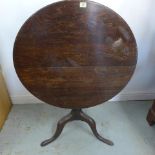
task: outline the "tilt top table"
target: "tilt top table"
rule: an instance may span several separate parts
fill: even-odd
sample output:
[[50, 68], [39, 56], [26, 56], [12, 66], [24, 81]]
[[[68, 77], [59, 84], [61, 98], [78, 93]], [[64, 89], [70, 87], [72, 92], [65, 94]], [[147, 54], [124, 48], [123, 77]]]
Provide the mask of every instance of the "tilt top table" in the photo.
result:
[[96, 129], [95, 121], [84, 113], [81, 109], [94, 106], [102, 103], [110, 99], [123, 89], [130, 79], [136, 66], [137, 56], [137, 51], [135, 39], [127, 23], [116, 13], [107, 7], [91, 1], [62, 1], [60, 2], [54, 3], [43, 8], [31, 16], [24, 24], [21, 28], [15, 40], [13, 56], [15, 69], [19, 78], [23, 84], [32, 94], [48, 104], [63, 108], [67, 108], [72, 109], [71, 113], [61, 119], [58, 123], [56, 131], [53, 137], [41, 143], [41, 145], [44, 146], [55, 140], [60, 134], [65, 124], [70, 121], [75, 120], [81, 120], [87, 122], [90, 126], [95, 136], [100, 140], [110, 145], [113, 145], [113, 143], [99, 135]]

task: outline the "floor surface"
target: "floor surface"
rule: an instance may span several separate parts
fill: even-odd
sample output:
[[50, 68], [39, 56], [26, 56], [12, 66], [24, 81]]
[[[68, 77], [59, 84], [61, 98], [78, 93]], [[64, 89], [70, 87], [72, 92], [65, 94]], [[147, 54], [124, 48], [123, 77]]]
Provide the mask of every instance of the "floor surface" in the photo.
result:
[[49, 145], [45, 147], [40, 147], [40, 143], [47, 138], [49, 138], [55, 130], [57, 121], [69, 112], [69, 110], [59, 108], [51, 106], [45, 104], [19, 105], [14, 105], [12, 110], [6, 122], [4, 127], [0, 133], [0, 155], [88, 155], [86, 154], [93, 155], [155, 155], [155, 126], [151, 127], [147, 124], [146, 119], [147, 112], [150, 107], [152, 103], [147, 101], [140, 102], [136, 101], [130, 102], [108, 102], [98, 106], [83, 110], [85, 112], [96, 120], [98, 132], [105, 137], [108, 138], [114, 142], [114, 146], [109, 146], [96, 139], [93, 135], [88, 125], [83, 122], [79, 121], [75, 121], [70, 123], [66, 125], [62, 133], [58, 139]]

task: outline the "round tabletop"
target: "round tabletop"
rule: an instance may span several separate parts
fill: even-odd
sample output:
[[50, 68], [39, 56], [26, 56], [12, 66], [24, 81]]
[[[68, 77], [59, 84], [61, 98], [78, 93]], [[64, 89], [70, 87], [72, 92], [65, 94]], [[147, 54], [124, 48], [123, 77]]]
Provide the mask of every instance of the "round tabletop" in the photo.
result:
[[18, 77], [26, 88], [36, 97], [49, 104], [65, 108], [84, 108], [94, 106], [102, 103], [110, 99], [123, 89], [130, 79], [136, 66], [137, 56], [137, 51], [135, 39], [132, 32], [126, 22], [116, 13], [103, 5], [90, 1], [63, 1], [54, 3], [43, 8], [31, 16], [24, 24], [21, 28], [17, 36], [15, 41], [13, 54], [14, 64]]

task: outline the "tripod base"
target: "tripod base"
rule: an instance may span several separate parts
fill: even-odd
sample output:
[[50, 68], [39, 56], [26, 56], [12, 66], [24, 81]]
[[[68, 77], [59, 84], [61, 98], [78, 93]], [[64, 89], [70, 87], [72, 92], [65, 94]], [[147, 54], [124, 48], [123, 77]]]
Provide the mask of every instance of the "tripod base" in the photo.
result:
[[55, 134], [51, 138], [46, 140], [41, 143], [41, 146], [45, 146], [57, 139], [61, 133], [66, 123], [71, 122], [69, 121], [79, 120], [83, 121], [87, 123], [88, 123], [88, 124], [92, 130], [94, 135], [96, 136], [96, 138], [105, 143], [109, 145], [113, 145], [113, 142], [107, 139], [106, 139], [99, 135], [98, 131], [97, 133], [96, 125], [95, 121], [90, 117], [84, 113], [81, 109], [73, 109], [71, 112], [60, 120], [59, 121], [57, 125], [57, 128]]

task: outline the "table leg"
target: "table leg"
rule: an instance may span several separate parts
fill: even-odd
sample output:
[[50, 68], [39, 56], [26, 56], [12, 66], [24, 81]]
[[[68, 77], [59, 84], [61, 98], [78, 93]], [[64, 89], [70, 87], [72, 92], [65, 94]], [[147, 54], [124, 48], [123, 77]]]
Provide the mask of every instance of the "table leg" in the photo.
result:
[[154, 103], [150, 109], [147, 116], [147, 120], [150, 126], [154, 125], [155, 123], [155, 100]]
[[57, 129], [56, 129], [55, 133], [52, 138], [46, 140], [41, 143], [41, 146], [45, 146], [57, 139], [60, 135], [66, 123], [67, 123], [74, 120], [80, 120], [85, 122], [88, 123], [88, 124], [92, 130], [94, 135], [95, 135], [96, 138], [105, 143], [109, 145], [113, 145], [113, 142], [109, 141], [111, 140], [106, 139], [99, 135], [98, 131], [97, 133], [96, 125], [95, 121], [89, 116], [84, 113], [81, 109], [73, 109], [71, 112], [60, 120], [57, 125]]

